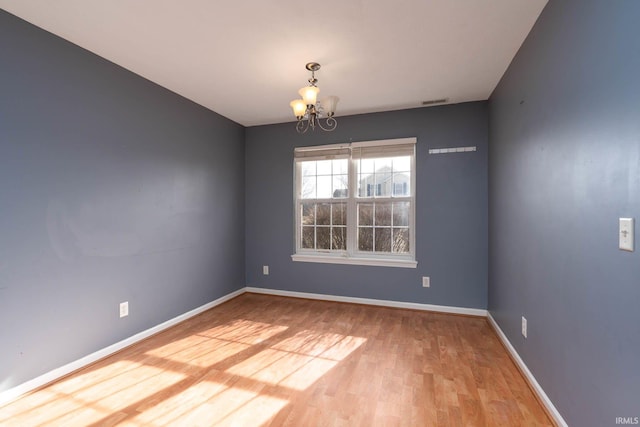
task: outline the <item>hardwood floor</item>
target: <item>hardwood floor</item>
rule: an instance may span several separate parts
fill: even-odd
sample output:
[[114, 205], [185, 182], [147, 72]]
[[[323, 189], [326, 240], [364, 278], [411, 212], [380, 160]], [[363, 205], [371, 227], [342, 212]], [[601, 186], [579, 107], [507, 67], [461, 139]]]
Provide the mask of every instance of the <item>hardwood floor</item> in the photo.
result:
[[551, 422], [484, 318], [469, 317], [407, 310], [249, 294], [245, 294], [81, 370], [0, 409], [0, 426], [210, 426], [227, 425], [242, 426], [549, 426]]

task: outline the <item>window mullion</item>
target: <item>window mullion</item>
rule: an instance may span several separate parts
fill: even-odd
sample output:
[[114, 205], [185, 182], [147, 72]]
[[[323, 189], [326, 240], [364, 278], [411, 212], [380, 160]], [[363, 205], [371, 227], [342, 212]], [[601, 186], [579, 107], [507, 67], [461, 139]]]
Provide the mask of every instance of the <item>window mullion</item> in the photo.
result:
[[411, 162], [410, 169], [411, 167], [410, 183], [410, 210], [409, 214], [410, 216], [409, 220], [410, 246], [410, 251], [411, 256], [415, 259], [416, 249], [415, 247], [416, 243], [415, 235], [416, 237], [416, 220], [415, 216], [416, 206], [416, 177], [417, 173], [416, 168], [416, 163], [415, 146], [414, 151], [411, 157]]
[[356, 203], [357, 191], [357, 161], [350, 157], [348, 167], [348, 180], [349, 196], [347, 202], [347, 253], [351, 256], [355, 255], [357, 242], [357, 207]]
[[301, 241], [302, 239], [302, 225], [301, 202], [301, 183], [302, 179], [301, 164], [294, 160], [294, 209], [296, 225], [294, 235], [295, 243], [294, 241], [294, 246], [296, 249], [296, 253], [299, 252], [302, 247]]

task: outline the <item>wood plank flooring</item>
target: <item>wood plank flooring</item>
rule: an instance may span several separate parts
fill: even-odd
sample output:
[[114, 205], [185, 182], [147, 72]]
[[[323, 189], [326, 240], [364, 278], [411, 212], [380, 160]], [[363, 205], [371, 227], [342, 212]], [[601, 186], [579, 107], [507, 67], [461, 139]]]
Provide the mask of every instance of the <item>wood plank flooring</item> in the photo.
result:
[[244, 294], [0, 408], [0, 426], [13, 426], [331, 426], [548, 426], [552, 424], [485, 319], [417, 311], [249, 294]]

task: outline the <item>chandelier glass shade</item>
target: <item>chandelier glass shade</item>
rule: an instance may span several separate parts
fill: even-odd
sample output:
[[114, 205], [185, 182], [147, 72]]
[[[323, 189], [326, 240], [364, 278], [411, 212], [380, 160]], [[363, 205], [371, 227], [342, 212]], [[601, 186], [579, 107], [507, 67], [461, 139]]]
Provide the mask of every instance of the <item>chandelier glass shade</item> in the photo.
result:
[[319, 70], [321, 66], [317, 62], [306, 63], [306, 69], [312, 72], [312, 76], [308, 79], [309, 85], [300, 89], [298, 92], [302, 99], [291, 100], [290, 105], [297, 120], [296, 129], [299, 133], [304, 133], [311, 128], [312, 132], [317, 127], [325, 131], [333, 131], [337, 126], [337, 122], [334, 117], [337, 104], [340, 99], [336, 96], [329, 96], [318, 101], [318, 94], [320, 90], [317, 86], [317, 80], [315, 77], [315, 71]]

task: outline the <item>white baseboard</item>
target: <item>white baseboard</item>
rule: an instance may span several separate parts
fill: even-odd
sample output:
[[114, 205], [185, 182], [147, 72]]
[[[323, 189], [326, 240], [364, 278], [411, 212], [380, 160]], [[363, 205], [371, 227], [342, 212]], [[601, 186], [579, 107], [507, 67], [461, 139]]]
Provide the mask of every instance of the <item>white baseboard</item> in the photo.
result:
[[508, 339], [495, 320], [489, 312], [487, 312], [487, 319], [503, 344], [505, 346], [531, 386], [534, 392], [546, 408], [548, 413], [556, 424], [561, 427], [567, 427], [568, 425], [560, 414], [526, 365]]
[[280, 290], [250, 287], [246, 287], [245, 292], [309, 299], [370, 305], [397, 308], [401, 308], [446, 313], [467, 315], [483, 317], [487, 317], [487, 310], [470, 308], [435, 305], [385, 300], [340, 296]]
[[8, 403], [27, 393], [63, 377], [75, 371], [110, 355], [142, 340], [160, 332], [205, 311], [244, 293], [246, 289], [242, 288], [199, 307], [125, 339], [107, 347], [90, 354], [82, 358], [55, 369], [26, 382], [0, 393], [0, 406]]

